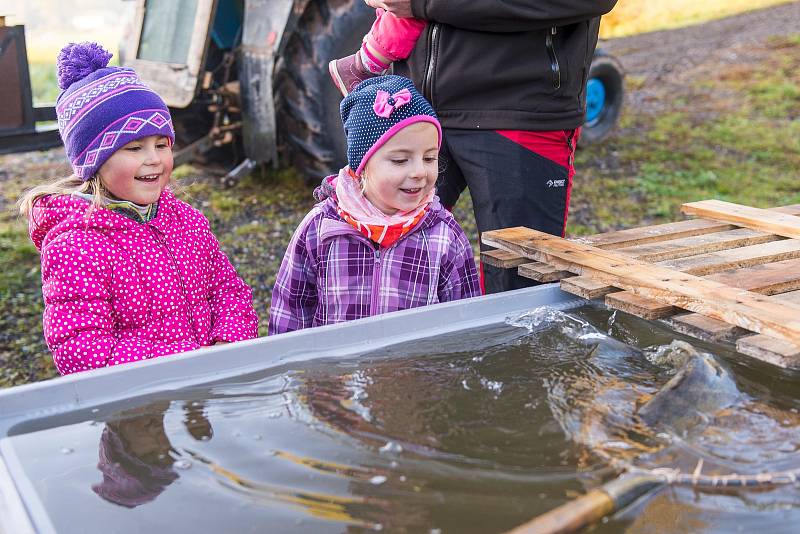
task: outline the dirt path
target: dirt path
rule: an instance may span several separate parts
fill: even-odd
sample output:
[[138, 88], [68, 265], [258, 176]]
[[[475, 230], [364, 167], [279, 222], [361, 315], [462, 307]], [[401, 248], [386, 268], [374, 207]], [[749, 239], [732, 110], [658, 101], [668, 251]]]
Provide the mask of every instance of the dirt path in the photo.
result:
[[723, 65], [744, 62], [750, 57], [749, 47], [758, 45], [772, 37], [800, 34], [800, 1], [787, 4], [747, 13], [707, 23], [674, 30], [661, 31], [605, 41], [600, 46], [620, 59], [629, 78], [636, 81], [635, 88], [629, 83], [626, 105], [632, 106], [646, 113], [655, 113], [669, 107], [674, 95], [685, 93], [686, 79], [702, 79], [705, 70]]

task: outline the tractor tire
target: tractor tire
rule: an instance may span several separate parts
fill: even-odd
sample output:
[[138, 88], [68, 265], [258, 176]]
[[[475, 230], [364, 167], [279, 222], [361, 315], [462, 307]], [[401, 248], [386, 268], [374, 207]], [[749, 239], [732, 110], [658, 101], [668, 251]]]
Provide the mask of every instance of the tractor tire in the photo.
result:
[[601, 142], [610, 134], [619, 118], [622, 109], [624, 98], [624, 71], [619, 61], [615, 58], [598, 49], [595, 53], [591, 65], [587, 83], [587, 117], [582, 129], [580, 143], [588, 145]]
[[363, 36], [369, 31], [376, 13], [361, 0], [312, 0], [306, 8], [275, 67], [274, 87], [278, 141], [282, 158], [299, 171], [309, 184], [318, 183], [320, 179], [335, 172], [346, 164], [346, 144], [339, 112], [339, 104], [342, 98], [329, 76], [328, 65], [330, 60], [352, 54], [359, 49]]

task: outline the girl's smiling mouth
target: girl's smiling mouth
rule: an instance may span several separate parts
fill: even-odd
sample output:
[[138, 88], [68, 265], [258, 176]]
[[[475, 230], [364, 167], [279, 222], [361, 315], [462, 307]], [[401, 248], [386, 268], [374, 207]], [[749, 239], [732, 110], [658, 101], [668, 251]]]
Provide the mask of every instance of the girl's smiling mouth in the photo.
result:
[[150, 174], [141, 176], [137, 176], [133, 178], [138, 181], [149, 182], [154, 182], [158, 180], [162, 174], [158, 173], [156, 174]]

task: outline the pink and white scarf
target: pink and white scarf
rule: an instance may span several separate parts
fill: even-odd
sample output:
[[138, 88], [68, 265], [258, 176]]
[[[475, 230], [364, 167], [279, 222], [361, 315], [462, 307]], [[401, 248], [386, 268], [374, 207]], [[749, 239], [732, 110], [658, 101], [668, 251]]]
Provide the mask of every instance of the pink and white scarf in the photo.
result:
[[398, 212], [393, 215], [386, 215], [375, 206], [366, 198], [361, 190], [360, 179], [348, 166], [340, 170], [336, 183], [337, 211], [341, 217], [369, 239], [383, 247], [387, 248], [409, 232], [420, 222], [426, 213], [427, 209], [435, 194], [434, 187], [415, 209], [405, 212]]

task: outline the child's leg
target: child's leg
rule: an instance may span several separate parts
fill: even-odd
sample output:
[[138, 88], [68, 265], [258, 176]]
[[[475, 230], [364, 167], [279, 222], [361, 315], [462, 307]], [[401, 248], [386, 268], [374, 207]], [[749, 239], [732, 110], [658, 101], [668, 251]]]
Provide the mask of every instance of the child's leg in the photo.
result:
[[329, 72], [334, 83], [344, 97], [364, 80], [381, 75], [387, 70], [392, 62], [407, 58], [413, 49], [426, 23], [422, 20], [411, 18], [398, 18], [382, 9], [376, 9], [376, 19], [370, 31], [364, 38], [362, 46], [355, 54], [339, 59], [332, 60], [329, 64]]
[[424, 20], [413, 18], [400, 18], [382, 9], [376, 9], [376, 19], [370, 31], [365, 38], [366, 52], [373, 55], [376, 59], [385, 65], [384, 70], [391, 63], [409, 56], [426, 24]]

